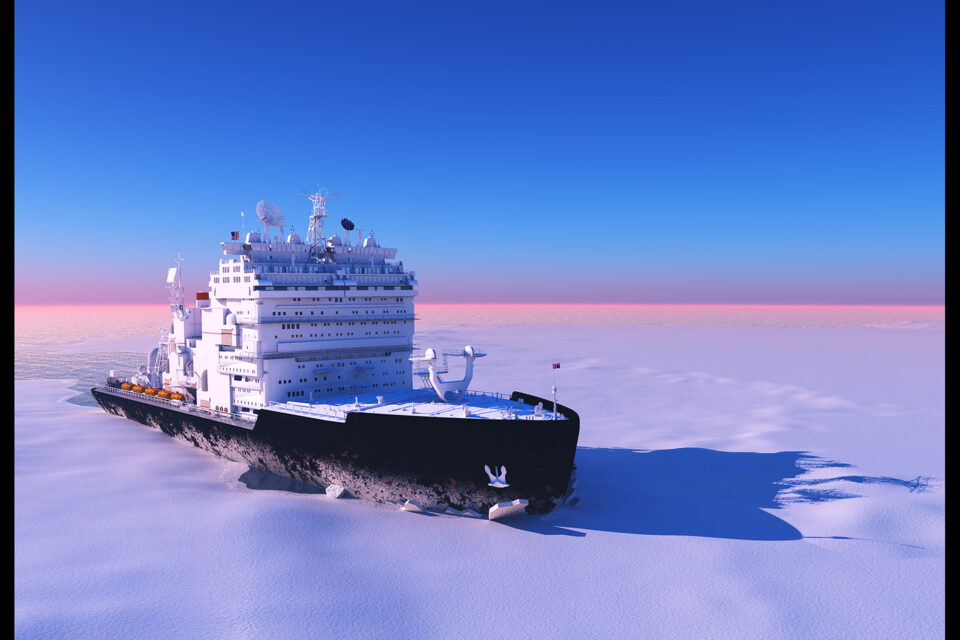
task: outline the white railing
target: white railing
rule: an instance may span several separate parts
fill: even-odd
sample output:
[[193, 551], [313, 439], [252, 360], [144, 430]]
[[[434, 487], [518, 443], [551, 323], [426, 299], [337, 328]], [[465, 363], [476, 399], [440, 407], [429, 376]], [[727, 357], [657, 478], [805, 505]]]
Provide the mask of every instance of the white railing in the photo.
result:
[[[164, 399], [114, 387], [99, 385], [97, 389], [111, 394], [133, 398], [139, 401], [219, 419], [225, 419], [240, 423], [249, 423], [256, 421], [256, 415], [251, 413], [236, 413], [213, 410], [183, 401]], [[302, 416], [334, 419], [341, 422], [346, 421], [348, 413], [377, 408], [399, 402], [414, 401], [418, 394], [414, 393], [406, 397], [396, 399], [383, 405], [375, 404], [363, 404], [358, 407], [348, 404], [346, 409], [335, 409], [328, 405], [301, 405], [270, 401], [266, 402], [265, 408]], [[500, 392], [489, 392], [478, 390], [470, 390], [464, 396], [488, 397], [498, 400], [509, 400], [510, 395]], [[516, 420], [551, 420], [553, 416], [552, 411], [544, 410], [541, 416], [532, 415], [514, 415]], [[557, 419], [562, 421], [567, 418], [558, 412]], [[456, 409], [455, 405], [449, 405], [452, 410]], [[426, 417], [431, 414], [416, 414]]]
[[[479, 390], [469, 390], [464, 394], [468, 396], [474, 395], [499, 399], [504, 399], [509, 400], [512, 394], [507, 394], [499, 392], [487, 392]], [[544, 407], [542, 416], [528, 415], [530, 416], [517, 416], [516, 419], [534, 419], [549, 420], [553, 419], [553, 411]], [[556, 420], [566, 420], [567, 418], [558, 410]]]
[[471, 390], [466, 391], [465, 396], [473, 395], [489, 397], [497, 399], [510, 399], [510, 394], [506, 394], [501, 392], [488, 392], [480, 390]]
[[272, 401], [267, 401], [265, 408], [275, 409], [279, 411], [312, 417], [323, 417], [332, 418], [341, 421], [345, 421], [347, 412], [333, 409], [328, 407], [323, 408], [319, 405], [298, 406]]
[[[217, 372], [223, 374], [232, 376], [235, 375], [260, 377], [259, 367], [252, 363], [247, 363], [240, 361], [231, 361], [224, 363], [218, 361]], [[237, 352], [244, 353], [238, 349]]]
[[113, 394], [126, 396], [162, 407], [174, 408], [192, 413], [227, 419], [240, 422], [250, 422], [256, 420], [256, 416], [252, 414], [226, 412], [200, 407], [188, 402], [161, 398], [118, 388], [100, 385], [96, 389]]

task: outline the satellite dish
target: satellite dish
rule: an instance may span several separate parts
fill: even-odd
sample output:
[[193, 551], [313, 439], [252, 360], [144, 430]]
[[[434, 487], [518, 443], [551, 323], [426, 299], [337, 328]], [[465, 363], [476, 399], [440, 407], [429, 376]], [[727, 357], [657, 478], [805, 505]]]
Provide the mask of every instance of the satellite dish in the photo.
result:
[[355, 226], [353, 222], [346, 218], [341, 220], [341, 226], [347, 231], [353, 230]]
[[274, 226], [283, 226], [285, 219], [285, 215], [278, 205], [270, 201], [262, 200], [256, 204], [256, 212], [258, 217], [265, 225]]

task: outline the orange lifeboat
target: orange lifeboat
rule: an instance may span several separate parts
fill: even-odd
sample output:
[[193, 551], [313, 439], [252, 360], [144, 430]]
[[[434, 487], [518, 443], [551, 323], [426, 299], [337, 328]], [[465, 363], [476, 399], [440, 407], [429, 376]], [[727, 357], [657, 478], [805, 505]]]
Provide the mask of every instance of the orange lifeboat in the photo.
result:
[[185, 398], [184, 394], [178, 393], [171, 393], [170, 398], [172, 400], [184, 400]]
[[131, 390], [134, 385], [129, 382], [125, 382], [121, 384], [121, 389], [126, 390]]
[[143, 392], [145, 388], [141, 385], [135, 385], [131, 387], [131, 390], [138, 393], [142, 393]]
[[149, 396], [153, 396], [157, 394], [159, 390], [158, 388], [146, 388], [144, 391], [145, 394]]
[[157, 392], [157, 397], [165, 399], [169, 399], [171, 395], [171, 392], [167, 390], [163, 389], [162, 389]]

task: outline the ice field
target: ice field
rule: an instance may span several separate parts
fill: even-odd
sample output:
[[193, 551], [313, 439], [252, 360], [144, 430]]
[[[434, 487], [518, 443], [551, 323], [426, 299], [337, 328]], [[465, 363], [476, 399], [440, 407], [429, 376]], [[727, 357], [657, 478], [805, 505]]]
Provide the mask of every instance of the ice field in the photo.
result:
[[[476, 367], [474, 389], [549, 395], [556, 360], [560, 402], [578, 410], [582, 423], [577, 465], [579, 504], [549, 514], [494, 522], [443, 515], [404, 513], [390, 505], [328, 498], [258, 474], [91, 406], [69, 402], [85, 360], [103, 366], [112, 351], [131, 351], [135, 336], [46, 347], [46, 367], [19, 365], [15, 393], [15, 635], [20, 638], [287, 638], [935, 638], [944, 635], [944, 323], [929, 320], [751, 326], [717, 322], [557, 321], [540, 317], [523, 324], [428, 324], [417, 329], [420, 346], [458, 347], [470, 342], [490, 354]], [[66, 375], [52, 380], [59, 360]]]

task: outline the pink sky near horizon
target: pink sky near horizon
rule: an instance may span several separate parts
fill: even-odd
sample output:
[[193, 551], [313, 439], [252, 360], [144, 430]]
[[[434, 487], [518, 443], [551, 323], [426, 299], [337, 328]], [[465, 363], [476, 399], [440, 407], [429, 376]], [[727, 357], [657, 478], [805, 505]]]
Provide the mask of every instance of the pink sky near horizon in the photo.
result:
[[[945, 319], [945, 305], [746, 305], [586, 304], [439, 304], [417, 303], [418, 326], [454, 324], [598, 324], [615, 323], [712, 325], [717, 326], [824, 327], [873, 326], [943, 326]], [[115, 337], [151, 335], [170, 321], [167, 305], [15, 305], [15, 346], [52, 341], [84, 340], [105, 335]]]
[[[513, 283], [507, 292], [497, 287], [478, 288], [468, 291], [453, 286], [435, 287], [418, 297], [418, 305], [473, 304], [636, 305], [659, 306], [748, 306], [837, 306], [892, 307], [896, 306], [929, 307], [943, 306], [942, 283], [931, 283], [926, 289], [907, 295], [902, 292], [908, 288], [898, 283], [890, 288], [853, 282], [847, 284], [861, 292], [854, 298], [830, 287], [815, 287], [808, 283], [771, 283], [733, 290], [722, 296], [714, 282], [684, 282], [671, 289], [664, 283], [650, 286], [646, 289], [611, 291], [588, 288], [589, 294], [581, 290], [571, 292], [562, 288], [535, 286], [533, 282]], [[111, 276], [114, 286], [109, 289], [85, 287], [81, 282], [47, 281], [28, 282], [18, 277], [13, 295], [15, 304], [21, 306], [47, 306], [76, 305], [83, 306], [164, 304], [166, 296], [162, 286], [147, 286], [128, 273]], [[206, 287], [190, 281], [187, 291], [205, 291]], [[574, 301], [562, 300], [572, 296], [580, 298]], [[522, 295], [517, 291], [534, 292], [530, 295]], [[156, 285], [151, 278], [149, 285]], [[519, 300], [508, 299], [518, 296]]]
[[[648, 270], [643, 277], [628, 277], [629, 273], [605, 274], [601, 279], [589, 270], [574, 271], [567, 266], [554, 273], [545, 267], [524, 268], [514, 272], [503, 268], [485, 278], [475, 278], [475, 272], [459, 270], [453, 264], [432, 276], [419, 275], [418, 304], [720, 304], [853, 305], [884, 306], [916, 305], [933, 306], [944, 304], [944, 277], [917, 279], [918, 274], [905, 272], [873, 273], [851, 271], [834, 273], [813, 270], [808, 273], [781, 273], [773, 264], [768, 271], [730, 272], [721, 267], [706, 273]], [[147, 270], [149, 277], [143, 277], [144, 269], [122, 269], [105, 274], [97, 265], [80, 263], [66, 273], [41, 270], [15, 270], [14, 304], [165, 304], [167, 293], [161, 277], [166, 271], [161, 265]], [[193, 267], [184, 271], [184, 287], [189, 300], [196, 291], [206, 291], [208, 272]]]
[[[416, 302], [416, 308], [502, 308], [585, 308], [692, 309], [859, 309], [890, 309], [945, 310], [945, 304], [848, 304], [730, 303], [568, 303], [534, 302], [529, 303], [497, 302], [464, 303], [460, 302]], [[92, 303], [15, 303], [14, 307], [18, 309], [42, 309], [139, 308], [167, 309], [169, 305], [149, 303]], [[192, 302], [186, 306], [193, 306]]]
[[[416, 302], [416, 308], [467, 308], [471, 307], [484, 308], [522, 308], [526, 307], [539, 308], [545, 307], [564, 308], [629, 308], [726, 309], [862, 309], [890, 309], [945, 310], [945, 304], [847, 304], [731, 303], [569, 303], [534, 302], [529, 303], [497, 302], [464, 303], [460, 302]], [[15, 303], [14, 307], [21, 309], [39, 309], [140, 308], [168, 309], [167, 304], [143, 303], [92, 303]], [[191, 302], [186, 306], [194, 306]]]

